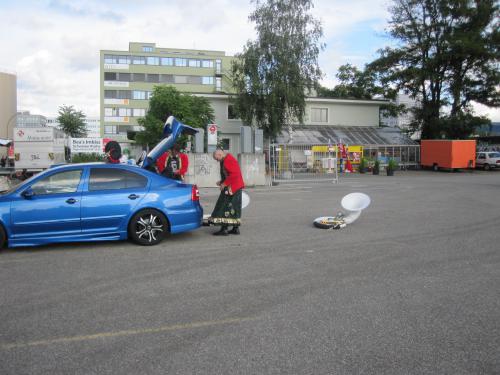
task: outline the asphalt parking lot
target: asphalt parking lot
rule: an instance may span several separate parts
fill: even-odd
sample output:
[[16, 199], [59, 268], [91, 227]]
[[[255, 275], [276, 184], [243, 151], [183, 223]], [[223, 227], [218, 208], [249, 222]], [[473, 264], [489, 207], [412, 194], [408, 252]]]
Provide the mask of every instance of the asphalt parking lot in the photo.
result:
[[[500, 374], [500, 171], [465, 173], [398, 172], [394, 177], [365, 175], [342, 178], [339, 184], [309, 183], [250, 189], [251, 204], [243, 213], [241, 236], [213, 237], [214, 228], [202, 228], [194, 232], [172, 236], [157, 247], [140, 247], [128, 242], [84, 243], [0, 251], [0, 374], [494, 374]], [[355, 190], [369, 194], [373, 202], [357, 222], [339, 231], [313, 228], [312, 219], [338, 213], [342, 196]], [[209, 213], [218, 195], [215, 189], [202, 189], [202, 203]]]

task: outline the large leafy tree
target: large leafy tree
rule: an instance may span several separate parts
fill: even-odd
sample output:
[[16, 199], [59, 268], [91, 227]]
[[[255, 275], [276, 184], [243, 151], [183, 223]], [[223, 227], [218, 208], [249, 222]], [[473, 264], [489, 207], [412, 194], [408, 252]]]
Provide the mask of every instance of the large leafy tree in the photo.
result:
[[[385, 99], [394, 100], [397, 94], [397, 90], [389, 85], [385, 84], [380, 81], [379, 76], [375, 71], [367, 68], [360, 70], [355, 66], [350, 64], [346, 64], [339, 67], [337, 74], [338, 84], [331, 89], [322, 86], [318, 88], [317, 93], [319, 97], [347, 99], [363, 99], [367, 100], [374, 99]], [[388, 102], [380, 107], [381, 113], [385, 116], [395, 116], [405, 111], [404, 105], [397, 105], [392, 102]]]
[[155, 146], [162, 138], [163, 126], [168, 117], [172, 115], [185, 124], [195, 127], [203, 127], [214, 121], [214, 113], [210, 104], [206, 98], [179, 92], [178, 90], [171, 86], [155, 86], [149, 104], [149, 109], [145, 117], [138, 120], [138, 123], [143, 126], [143, 130], [137, 133], [135, 137], [136, 142], [142, 145]]
[[303, 122], [305, 107], [305, 98], [309, 91], [316, 87], [321, 74], [318, 63], [318, 55], [322, 46], [319, 41], [322, 35], [322, 25], [309, 13], [314, 4], [309, 0], [272, 0], [260, 1], [256, 0], [256, 10], [248, 18], [256, 24], [257, 40], [248, 41], [241, 54], [237, 54], [232, 66], [232, 80], [236, 92], [235, 107], [245, 124], [256, 123], [269, 137], [279, 133], [284, 125], [288, 125], [293, 121]]
[[60, 123], [59, 128], [66, 134], [74, 138], [86, 137], [87, 133], [85, 122], [86, 115], [81, 111], [75, 110], [73, 106], [68, 106], [64, 105], [59, 107], [57, 121]]
[[381, 56], [370, 64], [370, 68], [379, 72], [385, 81], [394, 83], [420, 101], [421, 106], [415, 110], [414, 130], [422, 130], [421, 138], [435, 138], [446, 137], [457, 138], [468, 137], [475, 127], [488, 122], [485, 118], [473, 116], [472, 102], [476, 102], [490, 106], [500, 106], [500, 96], [498, 87], [500, 83], [499, 62], [500, 35], [499, 30], [499, 8], [496, 0], [395, 0], [391, 8], [390, 33], [400, 44], [395, 47], [388, 47], [381, 51]]

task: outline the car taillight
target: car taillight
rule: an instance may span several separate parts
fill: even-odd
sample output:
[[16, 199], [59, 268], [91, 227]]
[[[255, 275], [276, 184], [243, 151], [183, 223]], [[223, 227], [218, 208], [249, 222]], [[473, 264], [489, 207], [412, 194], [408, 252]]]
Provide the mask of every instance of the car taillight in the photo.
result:
[[200, 197], [199, 190], [197, 187], [197, 185], [193, 185], [192, 188], [192, 201], [199, 201]]

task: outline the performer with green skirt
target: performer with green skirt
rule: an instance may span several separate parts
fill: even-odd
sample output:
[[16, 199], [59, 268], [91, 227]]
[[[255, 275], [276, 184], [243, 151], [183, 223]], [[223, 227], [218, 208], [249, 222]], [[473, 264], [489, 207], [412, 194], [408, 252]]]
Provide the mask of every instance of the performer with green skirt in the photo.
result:
[[[220, 162], [221, 179], [217, 184], [221, 191], [210, 219], [209, 220], [212, 224], [221, 225], [221, 230], [212, 234], [217, 235], [240, 234], [239, 228], [241, 224], [242, 194], [242, 190], [244, 187], [244, 182], [241, 174], [241, 170], [237, 161], [230, 153], [226, 153], [221, 149], [217, 149], [213, 154], [214, 159]], [[231, 231], [228, 231], [228, 226], [232, 226]]]

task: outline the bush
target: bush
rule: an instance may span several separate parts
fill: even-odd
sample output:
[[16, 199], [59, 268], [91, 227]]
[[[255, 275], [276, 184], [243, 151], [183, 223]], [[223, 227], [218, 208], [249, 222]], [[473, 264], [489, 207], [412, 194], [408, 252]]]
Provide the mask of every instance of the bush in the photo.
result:
[[75, 154], [71, 154], [71, 162], [74, 163], [78, 163], [97, 162], [101, 162], [105, 161], [105, 156], [104, 154], [92, 153], [77, 153]]
[[368, 163], [366, 158], [361, 158], [359, 165], [359, 172], [361, 173], [365, 173], [367, 168]]
[[396, 170], [398, 167], [398, 162], [392, 158], [388, 161], [387, 169], [394, 170]]

